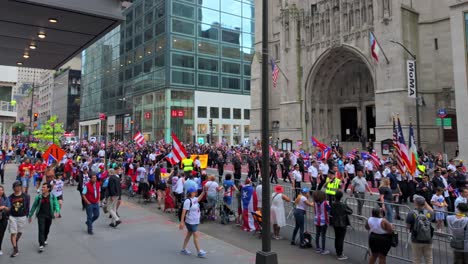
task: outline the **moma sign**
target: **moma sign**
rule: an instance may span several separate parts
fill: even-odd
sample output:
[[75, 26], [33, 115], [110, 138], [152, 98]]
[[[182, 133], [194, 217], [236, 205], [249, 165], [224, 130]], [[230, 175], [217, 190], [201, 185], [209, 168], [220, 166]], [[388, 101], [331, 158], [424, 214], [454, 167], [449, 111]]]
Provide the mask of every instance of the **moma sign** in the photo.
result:
[[416, 74], [416, 61], [412, 60], [407, 60], [407, 72], [408, 92], [408, 97], [412, 98], [416, 98]]

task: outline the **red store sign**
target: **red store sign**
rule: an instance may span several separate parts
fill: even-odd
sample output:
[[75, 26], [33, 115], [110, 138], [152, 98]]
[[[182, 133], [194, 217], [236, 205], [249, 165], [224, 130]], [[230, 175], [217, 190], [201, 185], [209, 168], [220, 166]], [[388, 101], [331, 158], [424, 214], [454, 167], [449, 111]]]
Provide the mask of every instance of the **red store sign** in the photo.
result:
[[184, 110], [171, 110], [171, 117], [179, 117], [183, 118], [185, 113], [184, 114]]
[[147, 119], [151, 119], [151, 112], [145, 112], [144, 114], [144, 118]]

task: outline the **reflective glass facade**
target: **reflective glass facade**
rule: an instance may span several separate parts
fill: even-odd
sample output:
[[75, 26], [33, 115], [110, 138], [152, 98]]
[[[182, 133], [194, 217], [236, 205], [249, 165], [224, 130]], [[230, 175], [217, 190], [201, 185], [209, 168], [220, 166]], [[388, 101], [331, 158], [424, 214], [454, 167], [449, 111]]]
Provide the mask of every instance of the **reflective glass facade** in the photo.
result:
[[[137, 0], [124, 13], [126, 20], [121, 26], [83, 52], [83, 88], [81, 120], [96, 118], [99, 112], [104, 112], [108, 115], [132, 114], [136, 129], [148, 136], [150, 140], [164, 137], [167, 141], [172, 130], [181, 137], [190, 141], [194, 130], [194, 111], [193, 92], [197, 90], [241, 94], [250, 94], [250, 66], [253, 58], [254, 32], [254, 0]], [[181, 110], [184, 114], [176, 117], [170, 114]]]

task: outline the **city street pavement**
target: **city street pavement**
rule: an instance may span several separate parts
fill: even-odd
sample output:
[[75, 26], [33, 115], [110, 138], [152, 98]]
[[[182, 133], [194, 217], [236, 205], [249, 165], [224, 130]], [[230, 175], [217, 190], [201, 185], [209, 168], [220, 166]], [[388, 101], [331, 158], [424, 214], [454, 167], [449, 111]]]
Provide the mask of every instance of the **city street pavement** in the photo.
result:
[[[0, 257], [0, 263], [39, 263], [58, 264], [69, 263], [73, 264], [82, 263], [92, 264], [103, 263], [121, 264], [136, 263], [216, 263], [254, 263], [255, 254], [206, 234], [201, 235], [201, 246], [208, 252], [207, 259], [200, 259], [194, 256], [184, 256], [179, 254], [183, 237], [185, 232], [179, 230], [174, 218], [169, 218], [128, 202], [124, 202], [119, 211], [123, 221], [121, 225], [115, 229], [108, 226], [110, 220], [103, 213], [95, 223], [94, 230], [95, 234], [91, 236], [86, 233], [85, 214], [81, 209], [81, 203], [76, 187], [66, 187], [64, 193], [64, 206], [61, 219], [54, 220], [48, 240], [49, 244], [43, 253], [38, 253], [37, 230], [37, 220], [26, 226], [25, 232], [19, 244], [20, 255], [14, 259], [9, 257], [12, 249], [8, 231], [2, 245], [4, 255]], [[11, 194], [11, 186], [16, 174], [17, 165], [7, 165], [5, 187], [7, 194]], [[193, 243], [188, 248], [193, 252], [195, 251]]]

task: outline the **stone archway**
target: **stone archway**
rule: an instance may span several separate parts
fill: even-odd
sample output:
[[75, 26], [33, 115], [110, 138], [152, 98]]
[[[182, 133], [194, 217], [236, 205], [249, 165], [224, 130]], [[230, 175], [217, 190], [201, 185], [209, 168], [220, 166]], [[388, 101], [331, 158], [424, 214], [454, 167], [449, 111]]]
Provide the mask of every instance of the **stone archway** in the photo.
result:
[[362, 142], [371, 139], [375, 142], [375, 100], [373, 68], [365, 56], [358, 50], [352, 46], [345, 45], [329, 49], [321, 55], [311, 68], [306, 84], [305, 99], [305, 109], [309, 117], [306, 122], [308, 133], [328, 142], [338, 139], [341, 142]]

